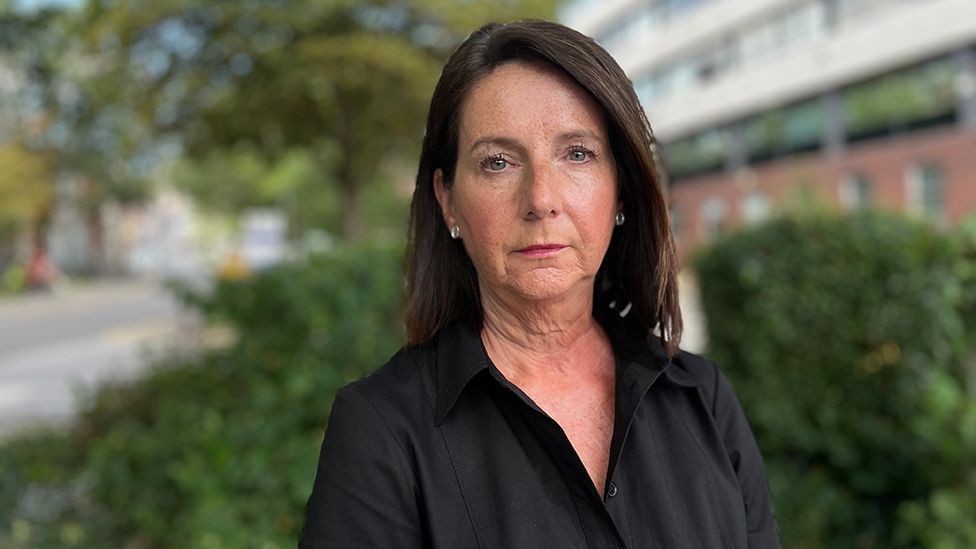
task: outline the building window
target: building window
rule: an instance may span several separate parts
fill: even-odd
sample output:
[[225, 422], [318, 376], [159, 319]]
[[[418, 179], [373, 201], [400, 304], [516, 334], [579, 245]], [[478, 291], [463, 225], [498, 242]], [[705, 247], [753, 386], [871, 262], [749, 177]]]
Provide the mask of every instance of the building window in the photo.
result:
[[954, 58], [943, 58], [858, 84], [843, 91], [842, 96], [848, 141], [852, 141], [942, 124], [955, 120], [957, 102], [955, 83], [959, 68]]
[[[596, 40], [608, 50], [612, 52], [618, 49], [625, 49], [643, 40], [673, 20], [682, 17], [693, 8], [713, 0], [663, 0], [649, 5], [643, 4], [635, 4], [620, 19], [604, 30], [597, 34]], [[573, 8], [572, 15], [581, 18], [585, 16], [585, 10]], [[595, 9], [599, 8], [599, 3], [587, 1], [583, 3], [590, 9]]]
[[766, 20], [757, 26], [742, 34], [738, 44], [740, 49], [739, 56], [743, 61], [744, 66], [748, 67], [760, 64], [768, 57], [774, 54], [781, 43], [780, 33], [781, 29], [772, 21]]
[[637, 44], [651, 35], [657, 32], [664, 22], [660, 10], [654, 9], [641, 8], [639, 13], [633, 13], [597, 38], [597, 41], [609, 51], [624, 50]]
[[761, 191], [755, 190], [747, 193], [742, 201], [742, 218], [745, 223], [752, 224], [760, 222], [768, 218], [770, 209], [768, 197]]
[[842, 181], [840, 188], [840, 200], [843, 207], [852, 210], [858, 210], [867, 208], [871, 206], [873, 202], [873, 189], [870, 181], [864, 174], [851, 174]]
[[726, 218], [726, 205], [725, 201], [718, 197], [713, 196], [703, 202], [701, 208], [701, 214], [703, 225], [705, 238], [709, 239], [713, 238], [721, 233], [724, 227]]
[[812, 99], [786, 107], [772, 110], [745, 120], [742, 125], [747, 157], [750, 162], [758, 162], [792, 153], [812, 151], [820, 147], [824, 126], [825, 115], [822, 102], [818, 99]]
[[813, 41], [822, 38], [826, 35], [827, 17], [824, 2], [817, 1], [800, 6], [784, 15], [783, 20], [786, 30], [785, 34], [788, 38], [790, 45], [795, 45]]
[[663, 148], [663, 154], [667, 171], [672, 178], [676, 179], [713, 172], [724, 168], [727, 157], [727, 132], [720, 129], [712, 129], [696, 135], [667, 144]]
[[945, 222], [945, 175], [940, 165], [933, 163], [923, 163], [914, 166], [909, 169], [907, 177], [907, 210], [939, 223]]

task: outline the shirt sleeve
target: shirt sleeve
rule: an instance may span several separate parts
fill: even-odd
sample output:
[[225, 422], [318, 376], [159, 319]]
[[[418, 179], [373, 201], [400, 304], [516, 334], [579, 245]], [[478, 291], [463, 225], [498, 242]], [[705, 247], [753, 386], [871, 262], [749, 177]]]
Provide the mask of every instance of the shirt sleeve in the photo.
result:
[[307, 549], [370, 548], [413, 548], [423, 546], [413, 469], [405, 453], [384, 419], [369, 401], [353, 385], [340, 390], [335, 399], [323, 442], [315, 480], [309, 501], [300, 546]]
[[749, 548], [781, 548], [776, 524], [771, 511], [771, 499], [763, 460], [746, 416], [730, 384], [722, 372], [715, 366], [715, 377], [713, 391], [713, 414], [727, 450], [732, 465], [738, 479], [746, 511]]

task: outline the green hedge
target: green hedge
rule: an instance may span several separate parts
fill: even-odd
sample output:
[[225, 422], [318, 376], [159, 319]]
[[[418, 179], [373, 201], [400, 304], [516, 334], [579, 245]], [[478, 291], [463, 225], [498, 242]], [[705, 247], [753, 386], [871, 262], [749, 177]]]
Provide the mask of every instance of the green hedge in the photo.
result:
[[950, 234], [892, 215], [869, 213], [845, 218], [822, 214], [776, 220], [717, 241], [696, 259], [710, 342], [710, 356], [725, 369], [746, 409], [767, 462], [777, 518], [786, 547], [976, 547], [976, 384], [976, 240], [971, 229]]
[[157, 365], [147, 377], [133, 384], [106, 387], [99, 392], [70, 432], [27, 435], [5, 442], [0, 451], [0, 547], [183, 547], [194, 548], [295, 547], [331, 402], [336, 389], [383, 363], [403, 341], [400, 311], [402, 274], [399, 250], [346, 250], [264, 273], [251, 280], [221, 283], [210, 296], [185, 296], [215, 322], [231, 326], [240, 337], [232, 347], [193, 358], [174, 356]]

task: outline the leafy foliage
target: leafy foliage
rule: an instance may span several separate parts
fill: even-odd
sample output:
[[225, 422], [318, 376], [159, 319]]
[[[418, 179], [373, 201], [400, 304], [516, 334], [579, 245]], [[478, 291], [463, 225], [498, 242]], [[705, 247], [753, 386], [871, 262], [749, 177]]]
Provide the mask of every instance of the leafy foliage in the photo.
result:
[[[81, 206], [89, 222], [92, 246], [102, 246], [96, 231], [103, 202], [141, 202], [153, 192], [151, 181], [161, 177], [160, 165], [176, 160], [179, 167], [162, 177], [189, 191], [207, 209], [233, 214], [248, 206], [276, 206], [289, 216], [295, 232], [324, 227], [354, 241], [371, 237], [370, 224], [384, 219], [365, 218], [373, 204], [364, 191], [372, 187], [385, 200], [390, 189], [414, 169], [427, 105], [443, 60], [463, 37], [485, 21], [553, 16], [555, 0], [447, 2], [442, 0], [370, 1], [299, 0], [214, 3], [181, 0], [117, 2], [88, 0], [77, 7], [13, 8], [16, 3], [0, 1], [0, 148], [19, 142], [45, 157], [50, 172], [85, 182]], [[0, 218], [0, 250], [9, 242], [20, 223]], [[38, 241], [46, 230], [43, 212], [30, 222]], [[34, 188], [50, 194], [51, 178], [34, 178]], [[214, 170], [231, 165], [229, 182]]]
[[381, 249], [341, 251], [263, 273], [251, 280], [221, 283], [210, 295], [185, 294], [215, 322], [231, 327], [239, 335], [235, 345], [193, 360], [174, 356], [158, 365], [148, 377], [134, 384], [104, 387], [68, 435], [40, 435], [13, 439], [0, 448], [0, 507], [14, 512], [0, 524], [0, 545], [18, 547], [76, 546], [87, 547], [293, 547], [296, 543], [316, 464], [321, 436], [336, 389], [385, 362], [403, 340], [399, 309], [402, 274], [398, 252]]
[[4, 166], [0, 173], [0, 238], [11, 235], [17, 231], [33, 227], [37, 220], [47, 215], [53, 199], [51, 175], [42, 155], [28, 150], [21, 145], [0, 145], [0, 166]]
[[90, 91], [105, 104], [120, 107], [153, 136], [173, 136], [194, 159], [207, 159], [217, 149], [229, 149], [245, 145], [275, 161], [297, 150], [315, 160], [320, 182], [334, 185], [342, 197], [343, 235], [350, 240], [362, 237], [361, 190], [416, 156], [427, 105], [440, 68], [450, 50], [468, 33], [487, 20], [552, 16], [553, 0], [482, 1], [459, 3], [435, 0], [379, 1], [368, 2], [299, 0], [211, 4], [178, 0], [110, 3], [95, 0], [88, 4], [76, 27], [86, 40], [90, 56], [99, 60], [99, 70], [88, 79]]
[[710, 337], [711, 355], [728, 372], [749, 415], [765, 457], [786, 547], [844, 547], [973, 546], [976, 541], [971, 519], [976, 500], [976, 403], [973, 398], [976, 349], [973, 242], [898, 217], [876, 214], [842, 217], [821, 214], [777, 220], [718, 241], [697, 260]]
[[337, 222], [341, 216], [341, 198], [334, 186], [323, 183], [315, 162], [307, 152], [295, 149], [274, 162], [250, 146], [241, 144], [227, 149], [216, 149], [200, 159], [184, 159], [173, 166], [171, 173], [173, 180], [193, 197], [202, 210], [210, 214], [228, 214], [232, 218], [250, 208], [273, 206], [286, 213], [294, 235], [299, 235], [312, 228], [322, 228], [338, 233], [342, 228]]

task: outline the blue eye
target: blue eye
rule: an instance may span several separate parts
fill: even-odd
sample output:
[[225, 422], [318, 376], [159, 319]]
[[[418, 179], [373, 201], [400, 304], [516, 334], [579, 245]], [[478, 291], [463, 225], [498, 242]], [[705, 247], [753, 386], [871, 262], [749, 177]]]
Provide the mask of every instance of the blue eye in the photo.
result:
[[568, 159], [574, 162], [581, 163], [591, 159], [596, 156], [593, 151], [579, 144], [571, 149], [568, 155]]

